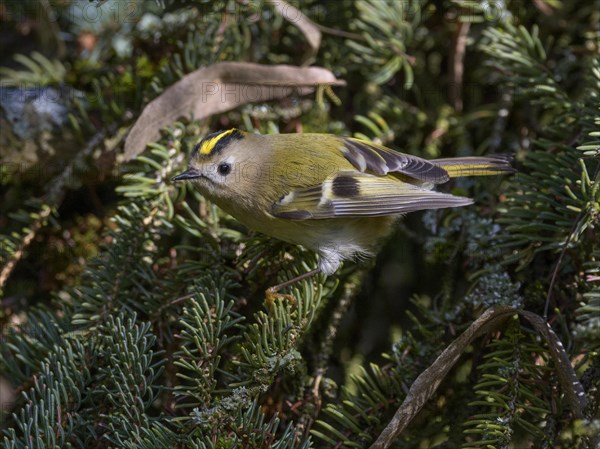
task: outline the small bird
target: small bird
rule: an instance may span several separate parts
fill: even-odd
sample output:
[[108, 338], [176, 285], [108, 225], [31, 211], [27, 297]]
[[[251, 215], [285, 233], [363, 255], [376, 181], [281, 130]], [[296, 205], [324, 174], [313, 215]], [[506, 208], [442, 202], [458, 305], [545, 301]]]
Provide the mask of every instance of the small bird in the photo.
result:
[[250, 228], [283, 241], [303, 246], [319, 254], [318, 268], [267, 290], [267, 298], [275, 296], [280, 289], [320, 272], [330, 275], [336, 272], [343, 260], [373, 256], [381, 241], [391, 232], [394, 222], [405, 213], [421, 210], [463, 206], [473, 204], [470, 198], [433, 191], [433, 187], [455, 177], [492, 175], [515, 172], [510, 163], [512, 158], [501, 155], [485, 157], [467, 157], [427, 160], [359, 139], [326, 134], [291, 134], [265, 135], [246, 133], [235, 128], [207, 135], [195, 145], [186, 171], [172, 178], [175, 181], [190, 180], [206, 198]]

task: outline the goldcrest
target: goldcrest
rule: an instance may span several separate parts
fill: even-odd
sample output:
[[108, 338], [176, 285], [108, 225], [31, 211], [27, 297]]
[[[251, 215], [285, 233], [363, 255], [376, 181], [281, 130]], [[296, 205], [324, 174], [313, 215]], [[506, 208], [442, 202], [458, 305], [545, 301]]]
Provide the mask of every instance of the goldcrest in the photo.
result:
[[248, 227], [272, 237], [316, 251], [319, 256], [318, 268], [286, 283], [276, 286], [275, 290], [318, 272], [332, 275], [345, 259], [373, 256], [380, 242], [391, 232], [394, 222], [405, 213], [421, 210], [463, 206], [473, 204], [470, 198], [433, 191], [433, 187], [455, 177], [495, 175], [514, 171], [510, 165], [511, 158], [502, 156], [454, 158], [427, 160], [358, 139], [325, 134], [294, 134], [260, 135], [232, 129], [207, 135], [195, 145], [186, 171], [174, 177], [173, 181], [190, 180], [205, 197]]

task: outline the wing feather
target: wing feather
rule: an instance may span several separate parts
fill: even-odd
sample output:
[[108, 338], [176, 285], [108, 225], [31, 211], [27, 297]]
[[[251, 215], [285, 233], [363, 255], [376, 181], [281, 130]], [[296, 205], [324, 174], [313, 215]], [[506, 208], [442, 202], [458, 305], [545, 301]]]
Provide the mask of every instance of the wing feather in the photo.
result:
[[354, 166], [354, 167], [362, 172], [370, 172], [380, 176], [384, 176], [391, 172], [394, 172], [403, 174], [423, 182], [431, 182], [437, 184], [447, 182], [450, 178], [446, 170], [436, 163], [414, 156], [394, 151], [385, 147], [354, 138], [344, 138], [342, 150], [345, 156]]
[[324, 219], [340, 217], [364, 217], [401, 214], [420, 210], [462, 206], [473, 203], [471, 199], [424, 189], [388, 176], [384, 177], [358, 172], [343, 172], [327, 179], [322, 185], [313, 186], [287, 194], [273, 205], [271, 211], [273, 215], [280, 218], [297, 219]]

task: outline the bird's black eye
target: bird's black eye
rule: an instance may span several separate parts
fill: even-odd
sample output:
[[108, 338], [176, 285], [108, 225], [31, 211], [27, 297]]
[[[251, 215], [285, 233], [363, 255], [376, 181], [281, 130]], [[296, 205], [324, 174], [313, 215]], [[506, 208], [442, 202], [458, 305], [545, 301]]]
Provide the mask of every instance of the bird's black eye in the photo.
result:
[[231, 165], [228, 163], [220, 163], [217, 168], [219, 174], [223, 176], [228, 175], [231, 171]]

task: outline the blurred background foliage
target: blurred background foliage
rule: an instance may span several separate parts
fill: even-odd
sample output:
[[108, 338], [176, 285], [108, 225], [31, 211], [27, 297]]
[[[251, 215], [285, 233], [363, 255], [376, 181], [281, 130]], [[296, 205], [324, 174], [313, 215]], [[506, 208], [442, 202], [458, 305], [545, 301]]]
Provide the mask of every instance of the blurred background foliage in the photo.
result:
[[[394, 447], [406, 448], [578, 448], [591, 447], [600, 429], [600, 247], [597, 229], [600, 213], [599, 173], [600, 5], [597, 1], [340, 0], [291, 2], [323, 33], [319, 49], [313, 51], [294, 17], [278, 14], [273, 2], [251, 0], [177, 1], [7, 0], [0, 2], [0, 291], [2, 429], [6, 448], [47, 447], [229, 448], [368, 447], [378, 436], [416, 378], [451, 341], [488, 307], [508, 305], [543, 315], [561, 339], [586, 392], [587, 406], [583, 419], [573, 419], [545, 343], [516, 317], [471, 347]], [[297, 304], [264, 305], [264, 288], [315, 265], [314, 255], [249, 232], [186, 186], [173, 186], [168, 179], [183, 168], [194, 143], [206, 133], [234, 126], [253, 132], [325, 132], [366, 138], [425, 158], [514, 153], [517, 175], [492, 179], [459, 179], [449, 189], [475, 198], [475, 206], [407, 215], [374, 262], [347, 263], [339, 275], [302, 282], [293, 291]], [[133, 162], [122, 160], [123, 139], [145, 105], [186, 74], [220, 61], [323, 66], [348, 84], [334, 89], [339, 100], [321, 93], [244, 106], [203, 121], [181, 116]]]

